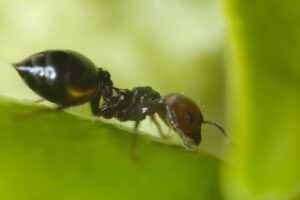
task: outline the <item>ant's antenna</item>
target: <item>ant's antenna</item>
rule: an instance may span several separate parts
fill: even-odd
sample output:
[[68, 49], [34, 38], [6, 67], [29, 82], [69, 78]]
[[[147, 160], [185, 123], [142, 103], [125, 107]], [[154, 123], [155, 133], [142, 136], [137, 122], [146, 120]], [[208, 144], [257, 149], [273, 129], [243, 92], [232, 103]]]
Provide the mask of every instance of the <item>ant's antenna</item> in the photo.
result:
[[231, 138], [225, 131], [223, 127], [218, 124], [214, 122], [208, 121], [204, 121], [201, 123], [210, 124], [218, 128], [223, 134], [229, 142], [231, 142]]

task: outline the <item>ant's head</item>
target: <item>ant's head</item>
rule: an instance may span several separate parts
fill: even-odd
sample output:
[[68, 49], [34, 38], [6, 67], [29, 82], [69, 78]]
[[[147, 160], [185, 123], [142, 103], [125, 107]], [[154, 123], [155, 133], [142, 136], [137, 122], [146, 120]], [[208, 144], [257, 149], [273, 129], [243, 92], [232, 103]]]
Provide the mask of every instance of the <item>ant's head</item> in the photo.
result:
[[168, 116], [168, 114], [164, 112], [160, 113], [161, 118], [166, 122], [172, 126], [171, 118], [173, 118], [176, 122], [179, 128], [181, 129], [185, 136], [189, 138], [194, 145], [199, 145], [201, 141], [201, 125], [203, 122], [203, 117], [198, 107], [192, 100], [185, 96], [178, 94], [169, 94], [163, 97], [164, 102], [170, 106], [170, 110], [173, 116]]
[[162, 109], [159, 113], [160, 117], [168, 124], [178, 132], [182, 132], [194, 145], [199, 145], [201, 141], [201, 124], [210, 124], [216, 127], [223, 133], [226, 138], [230, 141], [230, 137], [226, 133], [223, 127], [218, 124], [214, 122], [208, 121], [204, 121], [203, 117], [198, 107], [192, 100], [185, 96], [180, 94], [169, 94], [165, 96], [164, 95], [163, 100], [165, 105], [165, 109]]

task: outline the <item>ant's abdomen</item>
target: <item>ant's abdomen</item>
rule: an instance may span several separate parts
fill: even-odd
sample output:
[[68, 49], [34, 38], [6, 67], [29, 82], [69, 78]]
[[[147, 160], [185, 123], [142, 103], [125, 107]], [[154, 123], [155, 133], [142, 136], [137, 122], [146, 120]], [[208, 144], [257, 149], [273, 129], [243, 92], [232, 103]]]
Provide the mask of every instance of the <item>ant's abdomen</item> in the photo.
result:
[[27, 85], [35, 92], [46, 99], [57, 104], [64, 105], [79, 104], [84, 102], [94, 96], [98, 89], [99, 81], [97, 70], [96, 66], [86, 57], [76, 52], [68, 50], [50, 50], [35, 54], [18, 63], [13, 64], [16, 69]]

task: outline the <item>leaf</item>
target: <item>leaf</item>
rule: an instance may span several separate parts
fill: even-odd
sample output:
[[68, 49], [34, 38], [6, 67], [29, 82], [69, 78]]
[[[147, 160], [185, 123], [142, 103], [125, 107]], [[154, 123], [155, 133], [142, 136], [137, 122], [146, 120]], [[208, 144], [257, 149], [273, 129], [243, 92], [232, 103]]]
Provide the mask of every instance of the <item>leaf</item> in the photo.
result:
[[295, 198], [296, 190], [300, 183], [300, 163], [299, 159], [300, 145], [300, 128], [299, 124], [300, 108], [300, 41], [299, 36], [300, 2], [295, 0], [282, 1], [260, 0], [248, 0], [244, 1], [234, 0], [226, 0], [231, 23], [232, 44], [234, 65], [230, 70], [231, 81], [232, 91], [231, 95], [237, 97], [236, 101], [232, 102], [233, 117], [232, 121], [236, 142], [239, 146], [238, 151], [232, 152], [232, 157], [235, 167], [225, 170], [225, 181], [227, 194], [229, 199], [272, 199]]
[[129, 156], [129, 148], [132, 133], [109, 124], [104, 123], [99, 120], [92, 120], [83, 118], [64, 112], [51, 113], [30, 119], [22, 120], [12, 120], [15, 116], [44, 109], [36, 105], [26, 105], [14, 100], [1, 97], [0, 104], [0, 125], [1, 129], [0, 138], [0, 199], [10, 200], [15, 199], [65, 199], [183, 199], [221, 199], [220, 188], [218, 181], [220, 161], [208, 155], [186, 151], [182, 148], [156, 142], [150, 137], [143, 136], [139, 137], [137, 147], [139, 163], [133, 163]]

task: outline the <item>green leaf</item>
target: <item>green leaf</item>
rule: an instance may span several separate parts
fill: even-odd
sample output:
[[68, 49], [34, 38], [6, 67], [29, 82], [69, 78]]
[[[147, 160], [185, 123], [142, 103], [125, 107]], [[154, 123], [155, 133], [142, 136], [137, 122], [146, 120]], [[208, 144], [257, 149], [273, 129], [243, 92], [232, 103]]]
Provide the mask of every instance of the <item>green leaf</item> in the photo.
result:
[[134, 164], [129, 157], [129, 148], [132, 133], [112, 125], [104, 123], [99, 120], [92, 120], [83, 118], [64, 112], [54, 112], [33, 118], [22, 120], [12, 120], [16, 116], [45, 109], [35, 104], [27, 105], [2, 97], [0, 103], [0, 125], [1, 129], [0, 138], [0, 199], [10, 200], [15, 199], [52, 199], [73, 199], [191, 199], [221, 199], [220, 188], [218, 181], [219, 174], [218, 169], [220, 161], [208, 155], [186, 151], [181, 147], [172, 146], [154, 141], [152, 137], [141, 135], [138, 140], [137, 151], [139, 162]]
[[300, 183], [300, 162], [299, 158], [300, 146], [300, 128], [299, 124], [300, 108], [300, 31], [299, 27], [300, 17], [300, 1], [296, 0], [277, 1], [273, 0], [227, 0], [227, 7], [230, 15], [233, 56], [234, 65], [230, 70], [231, 87], [235, 90], [230, 94], [237, 97], [236, 101], [231, 103], [234, 110], [232, 124], [238, 149], [231, 154], [235, 167], [225, 170], [225, 180], [228, 197], [232, 199], [269, 199], [296, 198], [297, 192], [296, 190]]

